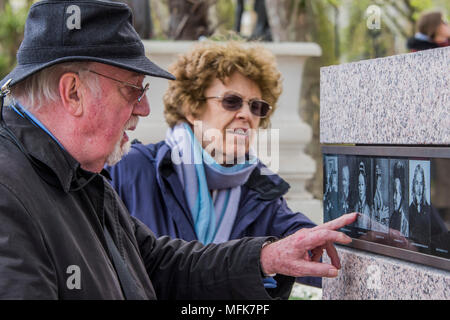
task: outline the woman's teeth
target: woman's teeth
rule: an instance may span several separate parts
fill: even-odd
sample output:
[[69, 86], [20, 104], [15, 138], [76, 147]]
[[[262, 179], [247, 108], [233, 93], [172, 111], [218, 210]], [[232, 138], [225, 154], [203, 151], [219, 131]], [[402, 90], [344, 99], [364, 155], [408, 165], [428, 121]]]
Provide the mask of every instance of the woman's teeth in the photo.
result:
[[239, 129], [233, 129], [229, 130], [226, 130], [230, 133], [246, 136], [248, 136], [249, 132], [249, 130]]

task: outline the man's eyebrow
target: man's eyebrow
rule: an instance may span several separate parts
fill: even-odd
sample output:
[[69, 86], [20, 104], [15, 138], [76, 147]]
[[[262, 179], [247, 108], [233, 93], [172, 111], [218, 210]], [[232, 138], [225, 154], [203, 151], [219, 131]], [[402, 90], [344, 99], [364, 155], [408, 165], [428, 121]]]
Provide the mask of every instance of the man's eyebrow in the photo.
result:
[[145, 79], [146, 75], [135, 72], [130, 71], [131, 73], [127, 78], [126, 76], [126, 81], [132, 84], [134, 84], [138, 86], [141, 81], [141, 76], [142, 78], [142, 83]]

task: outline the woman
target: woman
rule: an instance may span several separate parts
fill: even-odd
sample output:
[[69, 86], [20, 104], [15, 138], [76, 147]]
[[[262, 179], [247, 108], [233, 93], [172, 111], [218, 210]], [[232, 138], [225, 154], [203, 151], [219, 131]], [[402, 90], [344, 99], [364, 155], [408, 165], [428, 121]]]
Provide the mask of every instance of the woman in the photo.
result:
[[131, 213], [145, 223], [157, 236], [168, 235], [188, 240], [199, 240], [205, 244], [222, 242], [247, 236], [272, 235], [278, 237], [283, 237], [303, 227], [314, 227], [313, 223], [301, 213], [293, 213], [288, 207], [283, 195], [288, 191], [289, 185], [276, 174], [266, 175], [267, 168], [258, 160], [250, 147], [258, 128], [266, 128], [275, 109], [277, 100], [281, 93], [281, 76], [276, 67], [274, 55], [262, 47], [245, 48], [235, 41], [224, 44], [212, 43], [202, 43], [189, 52], [179, 57], [169, 70], [176, 78], [170, 85], [164, 97], [165, 117], [169, 127], [165, 141], [150, 145], [133, 144], [130, 152], [116, 166], [109, 168], [112, 178], [112, 183]]

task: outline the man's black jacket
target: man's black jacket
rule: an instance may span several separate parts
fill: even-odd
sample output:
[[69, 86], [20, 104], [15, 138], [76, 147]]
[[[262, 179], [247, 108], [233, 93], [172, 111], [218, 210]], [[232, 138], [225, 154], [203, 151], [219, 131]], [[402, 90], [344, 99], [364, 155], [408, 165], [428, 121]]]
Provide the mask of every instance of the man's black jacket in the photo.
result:
[[[198, 242], [187, 242], [167, 237], [156, 238], [146, 226], [130, 216], [123, 204], [104, 176], [82, 170], [78, 162], [41, 129], [9, 108], [5, 108], [4, 115], [7, 124], [33, 160], [29, 160], [14, 142], [0, 130], [0, 298], [7, 299], [124, 299], [117, 275], [108, 252], [103, 229], [107, 227], [138, 288], [139, 294], [147, 299], [264, 299], [271, 297], [263, 287], [260, 270], [260, 252], [262, 243], [269, 238], [246, 238], [217, 245], [204, 246]], [[270, 294], [287, 297], [293, 278], [282, 277], [278, 279], [278, 289]]]

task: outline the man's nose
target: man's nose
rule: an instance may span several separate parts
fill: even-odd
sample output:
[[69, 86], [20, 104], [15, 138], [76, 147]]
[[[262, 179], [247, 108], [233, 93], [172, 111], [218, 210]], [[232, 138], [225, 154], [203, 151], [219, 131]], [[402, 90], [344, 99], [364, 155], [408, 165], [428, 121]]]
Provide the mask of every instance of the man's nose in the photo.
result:
[[149, 115], [150, 113], [150, 109], [149, 102], [147, 96], [148, 95], [144, 95], [140, 101], [137, 101], [134, 107], [133, 114], [143, 117], [145, 117]]

